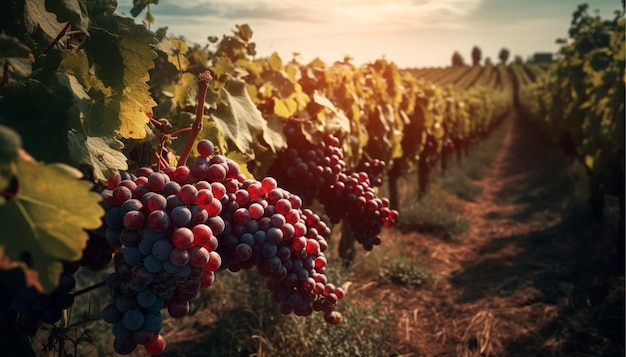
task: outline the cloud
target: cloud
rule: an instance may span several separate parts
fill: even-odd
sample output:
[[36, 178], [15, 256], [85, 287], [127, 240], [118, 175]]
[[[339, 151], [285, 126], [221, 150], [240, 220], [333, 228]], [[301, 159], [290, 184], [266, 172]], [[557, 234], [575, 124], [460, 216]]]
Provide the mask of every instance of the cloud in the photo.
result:
[[[257, 19], [287, 21], [298, 22], [320, 22], [323, 16], [323, 12], [300, 2], [273, 2], [265, 1], [251, 2], [227, 1], [223, 0], [211, 1], [192, 1], [182, 4], [169, 0], [161, 0], [158, 5], [151, 6], [150, 10], [153, 15], [170, 18], [175, 18], [196, 19], [200, 17], [204, 18], [245, 20], [246, 19]], [[120, 5], [118, 11], [125, 13], [129, 13], [132, 6], [126, 2], [120, 1]]]
[[[422, 21], [431, 24], [435, 22], [446, 22], [453, 23], [456, 17], [467, 15], [479, 6], [482, 0], [353, 0], [285, 1], [265, 0], [251, 1], [229, 0], [192, 0], [181, 4], [172, 0], [161, 0], [158, 5], [153, 5], [150, 9], [153, 15], [171, 18], [184, 17], [190, 19], [201, 17], [225, 20], [229, 19], [245, 21], [250, 19], [273, 21], [282, 21], [320, 24], [325, 23], [330, 24], [352, 26], [389, 24], [391, 23], [415, 25]], [[120, 0], [120, 11], [130, 10], [129, 0], [124, 1]]]
[[296, 7], [287, 7], [280, 4], [276, 4], [275, 7], [270, 7], [264, 4], [255, 4], [251, 5], [233, 6], [224, 7], [222, 14], [223, 18], [232, 19], [256, 19], [275, 20], [295, 22], [318, 23], [323, 22], [323, 18], [319, 12], [308, 9], [304, 9]]

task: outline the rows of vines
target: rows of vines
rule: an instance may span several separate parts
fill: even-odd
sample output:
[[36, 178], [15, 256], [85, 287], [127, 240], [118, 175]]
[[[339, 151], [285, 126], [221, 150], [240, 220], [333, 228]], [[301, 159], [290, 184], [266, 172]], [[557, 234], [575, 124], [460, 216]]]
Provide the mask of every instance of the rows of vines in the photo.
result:
[[[491, 83], [460, 88], [437, 85], [414, 76], [383, 59], [358, 67], [348, 58], [330, 65], [318, 59], [306, 64], [281, 59], [277, 53], [258, 59], [249, 25], [238, 25], [231, 35], [209, 38], [208, 45], [193, 45], [180, 38], [169, 37], [165, 29], [153, 31], [116, 12], [116, 1], [36, 1], [13, 0], [0, 3], [0, 237], [0, 300], [2, 336], [11, 355], [27, 355], [29, 338], [45, 325], [68, 325], [67, 310], [84, 291], [75, 291], [74, 273], [79, 269], [109, 270], [109, 278], [97, 286], [110, 290], [110, 303], [102, 308], [102, 318], [111, 324], [115, 352], [128, 355], [141, 344], [151, 355], [161, 353], [167, 344], [160, 332], [165, 317], [185, 317], [199, 290], [210, 287], [220, 270], [257, 269], [283, 313], [306, 316], [319, 311], [330, 324], [340, 323], [341, 315], [335, 308], [345, 292], [325, 277], [326, 251], [333, 225], [343, 222], [342, 257], [349, 264], [357, 243], [368, 251], [381, 242], [380, 231], [398, 220], [396, 177], [418, 170], [421, 193], [426, 192], [426, 172], [449, 151], [484, 137], [512, 109], [512, 80], [499, 70]], [[380, 197], [376, 189], [389, 176], [390, 198]], [[132, 11], [136, 17], [142, 10], [141, 5]]]
[[604, 204], [604, 195], [618, 196], [620, 202], [621, 234], [618, 244], [619, 252], [623, 252], [624, 244], [624, 128], [625, 36], [623, 12], [617, 12], [613, 18], [603, 20], [600, 16], [589, 14], [587, 5], [580, 5], [573, 15], [568, 38], [560, 41], [562, 46], [555, 64], [544, 74], [538, 76], [534, 82], [521, 85], [518, 99], [524, 116], [530, 120], [546, 138], [561, 146], [564, 151], [582, 162], [587, 169], [591, 186], [591, 209], [601, 220]]

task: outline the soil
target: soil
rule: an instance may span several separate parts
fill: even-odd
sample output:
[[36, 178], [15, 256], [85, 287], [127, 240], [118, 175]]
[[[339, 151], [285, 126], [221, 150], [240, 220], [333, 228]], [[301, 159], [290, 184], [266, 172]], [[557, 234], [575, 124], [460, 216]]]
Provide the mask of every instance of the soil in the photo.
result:
[[501, 149], [483, 179], [476, 182], [484, 191], [472, 203], [452, 196], [446, 198], [471, 225], [467, 232], [453, 239], [444, 239], [419, 233], [402, 233], [396, 230], [387, 231], [383, 245], [401, 245], [414, 262], [436, 274], [432, 281], [419, 288], [387, 284], [370, 284], [371, 279], [355, 279], [348, 290], [381, 303], [393, 313], [397, 324], [390, 345], [391, 355], [399, 356], [624, 356], [624, 270], [613, 263], [615, 254], [608, 238], [617, 231], [611, 224], [591, 222], [588, 210], [575, 201], [581, 194], [580, 172], [576, 171], [577, 163], [566, 159], [557, 151], [538, 139], [538, 135], [513, 113], [502, 125], [506, 126]]

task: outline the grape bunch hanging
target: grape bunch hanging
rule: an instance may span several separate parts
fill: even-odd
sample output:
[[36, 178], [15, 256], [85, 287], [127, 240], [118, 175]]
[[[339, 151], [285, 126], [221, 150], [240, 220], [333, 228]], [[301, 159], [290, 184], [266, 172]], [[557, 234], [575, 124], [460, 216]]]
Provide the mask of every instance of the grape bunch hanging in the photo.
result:
[[215, 155], [213, 143], [202, 139], [196, 147], [200, 155], [190, 166], [169, 167], [160, 172], [146, 167], [141, 168], [127, 180], [118, 174], [111, 178], [103, 195], [107, 241], [118, 249], [114, 257], [115, 271], [106, 279], [113, 301], [103, 309], [103, 319], [112, 325], [115, 352], [128, 355], [142, 344], [149, 354], [162, 353], [167, 342], [161, 332], [165, 310], [170, 317], [179, 318], [189, 313], [189, 303], [200, 290], [212, 284], [219, 269], [237, 270], [256, 268], [268, 281], [267, 286], [282, 313], [306, 316], [316, 311], [322, 312], [326, 321], [332, 324], [340, 323], [341, 314], [335, 310], [337, 302], [344, 294], [342, 289], [328, 282], [325, 272], [326, 259], [324, 255], [331, 229], [312, 211], [302, 208], [302, 199], [277, 185], [275, 178], [267, 177], [259, 181], [245, 178], [236, 162], [222, 155]]
[[310, 205], [315, 198], [323, 205], [325, 212], [332, 224], [343, 221], [349, 225], [356, 241], [360, 243], [365, 250], [372, 250], [374, 246], [381, 243], [380, 233], [383, 227], [391, 227], [398, 218], [398, 211], [391, 209], [388, 199], [378, 197], [373, 187], [382, 185], [382, 172], [384, 168], [384, 162], [376, 160], [362, 166], [365, 171], [351, 172], [347, 169], [339, 139], [333, 135], [328, 134], [318, 143], [309, 142], [303, 133], [299, 122], [293, 121], [287, 124], [284, 130], [287, 140], [287, 148], [279, 153], [273, 165], [268, 172], [277, 179], [280, 184], [289, 190], [302, 196]]

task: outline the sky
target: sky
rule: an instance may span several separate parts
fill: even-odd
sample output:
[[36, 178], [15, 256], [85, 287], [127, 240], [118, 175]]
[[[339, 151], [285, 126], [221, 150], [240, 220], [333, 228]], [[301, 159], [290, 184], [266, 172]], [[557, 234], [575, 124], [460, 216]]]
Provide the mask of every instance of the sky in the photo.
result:
[[[294, 52], [299, 53], [298, 61], [306, 63], [318, 57], [328, 64], [342, 59], [349, 54], [357, 65], [384, 58], [402, 68], [450, 66], [452, 54], [457, 50], [466, 61], [471, 63], [471, 51], [474, 46], [481, 48], [483, 59], [489, 57], [496, 63], [500, 49], [509, 48], [511, 60], [516, 54], [527, 60], [534, 52], [554, 52], [558, 51], [557, 38], [566, 38], [572, 13], [583, 0], [315, 0], [159, 0], [158, 5], [151, 5], [150, 10], [156, 22], [150, 26], [153, 30], [167, 26], [169, 35], [183, 37], [189, 42], [204, 45], [208, 43], [207, 37], [230, 34], [237, 24], [249, 24], [252, 30], [258, 56], [265, 57], [277, 52], [284, 60], [292, 60]], [[603, 18], [612, 17], [614, 11], [621, 8], [621, 0], [588, 0], [590, 10], [597, 10]], [[133, 0], [118, 0], [118, 12], [129, 16]], [[145, 11], [135, 19], [139, 22], [144, 19]]]

